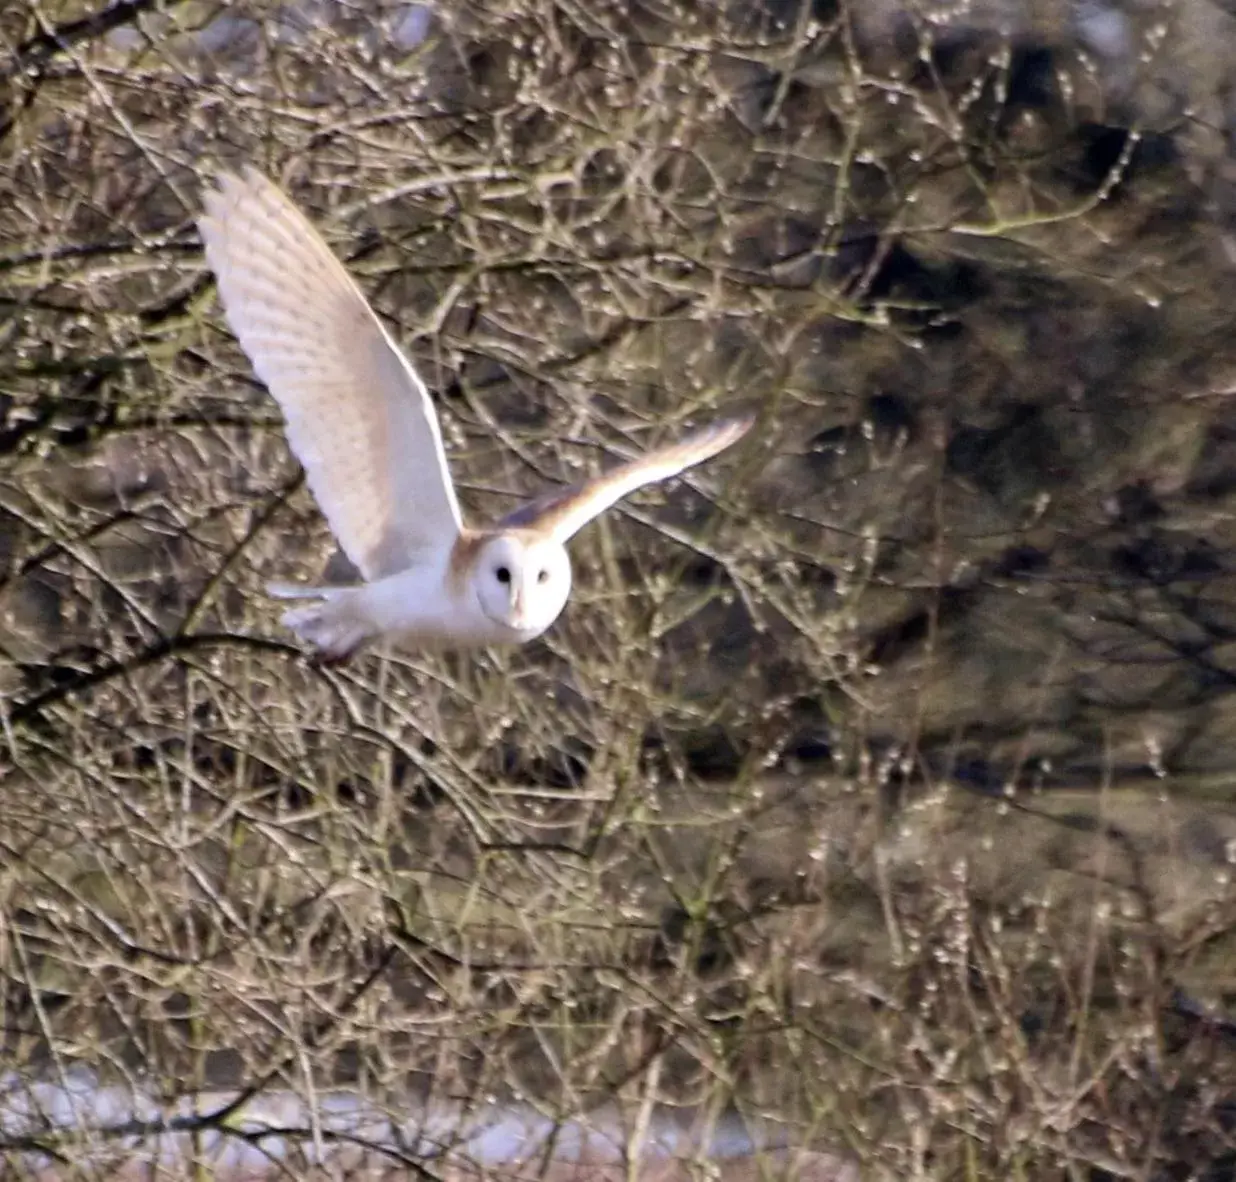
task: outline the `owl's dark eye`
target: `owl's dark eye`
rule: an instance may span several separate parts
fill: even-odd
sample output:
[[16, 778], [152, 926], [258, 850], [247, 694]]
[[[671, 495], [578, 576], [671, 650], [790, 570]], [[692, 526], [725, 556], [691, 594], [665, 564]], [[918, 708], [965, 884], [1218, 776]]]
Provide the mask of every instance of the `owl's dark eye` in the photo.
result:
[[497, 580], [502, 584], [509, 584], [511, 580], [511, 570], [506, 566], [499, 566], [495, 572]]
[[547, 582], [549, 578], [549, 572], [547, 569], [543, 569], [538, 572], [537, 581], [539, 584], [543, 584]]

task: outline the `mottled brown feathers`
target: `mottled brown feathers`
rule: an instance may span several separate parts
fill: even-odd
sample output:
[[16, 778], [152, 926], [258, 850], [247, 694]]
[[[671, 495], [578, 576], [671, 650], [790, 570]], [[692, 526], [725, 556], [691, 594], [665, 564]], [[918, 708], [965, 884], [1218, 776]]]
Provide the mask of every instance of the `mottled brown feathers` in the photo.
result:
[[492, 534], [488, 531], [471, 529], [464, 526], [460, 532], [451, 549], [448, 560], [446, 585], [452, 598], [458, 598], [463, 592], [466, 586], [467, 580], [474, 568], [480, 549]]

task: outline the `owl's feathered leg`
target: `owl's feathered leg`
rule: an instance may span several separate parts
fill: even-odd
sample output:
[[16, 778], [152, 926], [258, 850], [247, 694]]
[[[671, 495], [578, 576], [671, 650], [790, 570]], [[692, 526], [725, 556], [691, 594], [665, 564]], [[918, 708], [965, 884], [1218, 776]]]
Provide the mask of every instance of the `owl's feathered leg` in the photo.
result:
[[273, 597], [287, 599], [314, 599], [314, 603], [287, 611], [281, 616], [281, 623], [315, 648], [319, 659], [328, 662], [341, 661], [353, 655], [368, 641], [376, 636], [378, 629], [366, 610], [362, 595], [363, 587], [313, 587], [288, 584], [270, 584], [267, 589]]

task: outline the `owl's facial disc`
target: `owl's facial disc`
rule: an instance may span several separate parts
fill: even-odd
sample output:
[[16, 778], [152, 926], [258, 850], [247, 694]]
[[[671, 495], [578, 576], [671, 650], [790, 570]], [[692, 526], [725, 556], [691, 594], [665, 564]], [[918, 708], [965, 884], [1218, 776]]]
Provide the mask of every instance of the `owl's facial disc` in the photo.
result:
[[472, 580], [480, 607], [488, 618], [513, 633], [512, 640], [530, 640], [548, 628], [562, 611], [570, 591], [571, 575], [568, 556], [563, 545], [547, 539], [513, 533], [497, 534], [481, 548]]

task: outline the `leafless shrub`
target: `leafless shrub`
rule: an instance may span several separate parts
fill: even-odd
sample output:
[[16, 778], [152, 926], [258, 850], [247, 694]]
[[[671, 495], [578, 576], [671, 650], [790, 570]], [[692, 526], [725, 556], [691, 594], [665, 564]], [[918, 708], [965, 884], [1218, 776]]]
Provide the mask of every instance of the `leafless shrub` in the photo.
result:
[[[696, 1130], [738, 1116], [778, 1173], [904, 1177], [1216, 1178], [1230, 1165], [1231, 1027], [1217, 1010], [1230, 969], [1231, 533], [1232, 348], [1225, 119], [1231, 18], [1197, 0], [1139, 10], [795, 3], [686, 4], [459, 0], [431, 16], [407, 3], [127, 2], [103, 8], [31, 0], [0, 11], [0, 592], [4, 742], [0, 787], [0, 1160], [15, 1177], [145, 1168], [165, 1137], [173, 1171], [241, 1146], [292, 1171], [435, 1177], [492, 1167], [463, 1133], [408, 1134], [409, 1113], [536, 1109], [555, 1127], [589, 1119], [623, 1131], [602, 1169], [635, 1157], [666, 1110]], [[201, 186], [219, 166], [261, 165], [312, 210], [433, 387], [468, 509], [490, 515], [519, 495], [738, 404], [761, 407], [759, 431], [724, 461], [601, 520], [575, 543], [578, 594], [546, 640], [518, 653], [370, 656], [336, 673], [312, 669], [274, 622], [261, 583], [324, 565], [330, 542], [282, 442], [277, 413], [219, 318], [193, 227]], [[85, 1073], [94, 1100], [71, 1117], [37, 1099]], [[520, 1176], [569, 1170], [542, 1134]], [[335, 1094], [367, 1105], [351, 1127], [330, 1123]], [[707, 1150], [672, 1169], [751, 1171], [753, 1161], [703, 1164]], [[107, 1088], [131, 1098], [112, 1120], [96, 1099]], [[263, 1103], [293, 1114], [245, 1124]]]

